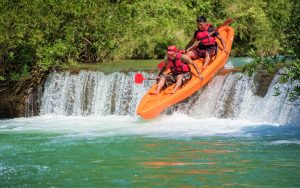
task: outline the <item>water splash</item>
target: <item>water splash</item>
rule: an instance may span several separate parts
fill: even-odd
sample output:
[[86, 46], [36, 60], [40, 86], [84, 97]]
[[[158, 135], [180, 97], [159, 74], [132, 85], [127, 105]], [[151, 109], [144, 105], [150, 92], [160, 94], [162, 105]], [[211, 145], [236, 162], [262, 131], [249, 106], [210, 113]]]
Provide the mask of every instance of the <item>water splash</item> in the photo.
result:
[[39, 114], [40, 107], [40, 103], [42, 94], [42, 86], [38, 86], [38, 87], [34, 89], [35, 88], [29, 88], [26, 93], [25, 102], [25, 108], [24, 112], [25, 112], [24, 116], [27, 117], [35, 116]]
[[[123, 115], [135, 116], [137, 106], [143, 95], [150, 87], [153, 81], [146, 81], [140, 85], [134, 83], [133, 79], [135, 73], [114, 73], [106, 75], [101, 72], [80, 71], [79, 74], [71, 74], [70, 72], [52, 73], [47, 79], [41, 102], [41, 115], [61, 115], [84, 116], [94, 116]], [[217, 76], [213, 79], [202, 89], [186, 100], [166, 110], [163, 114], [168, 115], [175, 113], [182, 113], [197, 118], [219, 118], [246, 119], [255, 122], [260, 122], [284, 124], [299, 124], [300, 120], [300, 108], [299, 101], [289, 102], [287, 97], [287, 93], [283, 93], [278, 97], [273, 96], [275, 88], [278, 86], [278, 75], [274, 78], [265, 97], [256, 96], [254, 93], [256, 87], [253, 79], [239, 73], [235, 73], [224, 76]], [[145, 77], [154, 77], [154, 75], [143, 73]]]
[[137, 105], [143, 95], [150, 86], [151, 82], [146, 82], [142, 86], [138, 85], [133, 82], [134, 73], [114, 73], [107, 75], [101, 72], [94, 72], [80, 71], [78, 75], [72, 74], [70, 72], [56, 73], [52, 73], [48, 78], [45, 84], [45, 90], [42, 99], [41, 115], [51, 114], [62, 115], [71, 115], [94, 116], [117, 115], [134, 115], [136, 110]]
[[[237, 134], [240, 135], [243, 130], [248, 127], [252, 128], [261, 126], [261, 123], [254, 123], [247, 120], [241, 120], [223, 119], [211, 118], [203, 119], [189, 116], [184, 114], [175, 113], [172, 115], [166, 116], [150, 121], [145, 121], [136, 116], [130, 116], [112, 115], [96, 117], [72, 116], [47, 115], [28, 118], [21, 118], [5, 120], [0, 120], [0, 132], [46, 132], [61, 133], [66, 136], [75, 137], [89, 137], [124, 136], [134, 135], [138, 136], [161, 137], [194, 137], [203, 136], [226, 135], [233, 135]], [[272, 127], [278, 127], [278, 125], [272, 125]]]

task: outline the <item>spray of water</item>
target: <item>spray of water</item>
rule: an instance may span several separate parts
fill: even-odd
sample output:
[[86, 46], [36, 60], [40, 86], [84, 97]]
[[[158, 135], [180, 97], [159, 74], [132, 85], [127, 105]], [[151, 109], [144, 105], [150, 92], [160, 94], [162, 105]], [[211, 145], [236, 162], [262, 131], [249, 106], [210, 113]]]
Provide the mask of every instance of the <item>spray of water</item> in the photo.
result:
[[[80, 71], [79, 74], [72, 74], [68, 72], [52, 73], [46, 81], [41, 101], [41, 115], [88, 116], [98, 117], [115, 115], [124, 116], [135, 116], [136, 112], [136, 108], [142, 97], [153, 83], [153, 81], [146, 81], [140, 85], [133, 82], [134, 73], [114, 73], [106, 75], [101, 72]], [[206, 86], [198, 92], [186, 100], [166, 110], [163, 114], [168, 115], [175, 113], [181, 113], [196, 118], [220, 118], [245, 119], [254, 122], [260, 122], [276, 124], [298, 124], [300, 121], [300, 107], [299, 102], [288, 102], [287, 93], [283, 93], [278, 97], [273, 96], [275, 88], [277, 87], [278, 76], [276, 76], [271, 84], [267, 93], [264, 97], [259, 97], [254, 94], [255, 86], [253, 79], [239, 73], [235, 73], [222, 76], [217, 76]], [[147, 78], [155, 76], [143, 73]]]

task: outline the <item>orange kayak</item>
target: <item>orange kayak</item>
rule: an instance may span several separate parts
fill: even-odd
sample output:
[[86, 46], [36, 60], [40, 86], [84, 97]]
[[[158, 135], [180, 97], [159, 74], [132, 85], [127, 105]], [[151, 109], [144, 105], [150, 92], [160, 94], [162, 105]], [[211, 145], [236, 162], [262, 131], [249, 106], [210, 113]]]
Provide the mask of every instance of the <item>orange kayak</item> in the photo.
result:
[[[155, 90], [157, 88], [157, 84], [154, 84], [143, 97], [139, 105], [137, 110], [137, 114], [145, 119], [149, 119], [157, 117], [162, 111], [175, 104], [187, 98], [204, 86], [204, 85], [208, 83], [211, 78], [219, 72], [224, 66], [228, 58], [229, 54], [227, 54], [223, 51], [223, 47], [219, 41], [217, 41], [219, 45], [217, 56], [212, 58], [216, 58], [207, 66], [207, 68], [201, 71], [204, 78], [205, 79], [201, 80], [196, 76], [196, 70], [194, 70], [193, 66], [190, 66], [193, 75], [191, 79], [187, 83], [177, 90], [176, 94], [171, 94], [171, 93], [175, 85], [172, 85], [167, 88], [163, 90], [157, 95], [152, 94]], [[232, 27], [226, 26], [219, 29], [218, 32], [223, 38], [226, 44], [227, 50], [230, 54], [234, 35], [234, 31]], [[193, 62], [201, 69], [203, 63], [203, 59], [198, 59]]]

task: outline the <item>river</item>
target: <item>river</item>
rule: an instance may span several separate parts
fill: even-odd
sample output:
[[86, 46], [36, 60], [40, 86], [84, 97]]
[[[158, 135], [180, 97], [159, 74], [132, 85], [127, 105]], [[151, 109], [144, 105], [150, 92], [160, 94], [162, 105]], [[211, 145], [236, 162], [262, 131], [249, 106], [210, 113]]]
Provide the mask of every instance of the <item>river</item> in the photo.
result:
[[230, 74], [225, 76], [217, 76], [203, 89], [187, 100], [169, 109], [156, 119], [146, 121], [135, 115], [136, 107], [142, 96], [153, 82], [149, 81], [139, 85], [133, 83], [133, 73], [120, 73], [104, 74], [100, 72], [81, 71], [77, 74], [66, 72], [57, 72], [49, 75], [41, 95], [40, 116], [0, 120], [0, 187], [201, 187], [300, 187], [300, 139], [299, 116], [300, 108], [299, 101], [289, 102], [286, 92], [277, 97], [273, 96], [277, 83], [278, 77], [274, 78], [265, 96], [261, 97], [255, 95], [255, 85], [251, 79], [239, 73]]

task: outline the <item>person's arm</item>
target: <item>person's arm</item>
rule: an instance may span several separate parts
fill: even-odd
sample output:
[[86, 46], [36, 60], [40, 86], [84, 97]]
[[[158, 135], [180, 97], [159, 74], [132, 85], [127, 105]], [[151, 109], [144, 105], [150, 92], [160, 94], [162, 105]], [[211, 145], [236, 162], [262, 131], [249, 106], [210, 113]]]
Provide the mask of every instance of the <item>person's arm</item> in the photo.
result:
[[217, 36], [216, 37], [221, 41], [223, 48], [224, 51], [227, 55], [228, 53], [224, 39], [219, 35]]
[[228, 54], [225, 42], [223, 38], [220, 36], [218, 31], [214, 31], [216, 30], [212, 27], [209, 27], [208, 30], [209, 33], [212, 33], [212, 36], [218, 38], [220, 40], [223, 47], [224, 52], [227, 54]]
[[192, 46], [196, 41], [196, 38], [193, 37], [189, 42], [185, 48], [185, 50], [186, 50]]
[[197, 39], [197, 35], [198, 31], [195, 31], [193, 37], [189, 42], [185, 48], [185, 53], [186, 53], [188, 49], [189, 49], [189, 50], [192, 50], [190, 49], [188, 48], [192, 48], [191, 47], [193, 46], [194, 49], [196, 46], [194, 46], [197, 40], [196, 37]]
[[184, 63], [189, 64], [191, 64], [195, 69], [197, 73], [199, 78], [202, 79], [203, 79], [203, 77], [198, 67], [192, 60], [189, 56], [186, 55], [182, 55], [180, 60]]
[[163, 72], [167, 69], [168, 64], [168, 60], [166, 56], [165, 57], [165, 62], [162, 68], [158, 74], [157, 78], [159, 78]]

